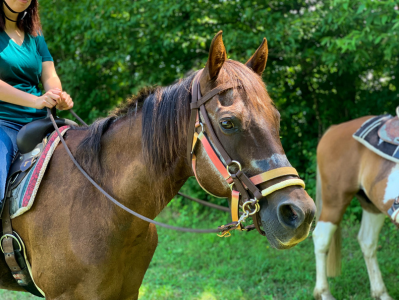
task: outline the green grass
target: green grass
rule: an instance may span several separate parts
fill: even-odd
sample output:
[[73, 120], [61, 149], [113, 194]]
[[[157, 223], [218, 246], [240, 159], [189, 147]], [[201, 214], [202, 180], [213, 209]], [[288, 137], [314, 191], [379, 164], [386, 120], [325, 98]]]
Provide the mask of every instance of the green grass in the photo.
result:
[[[313, 250], [313, 243], [311, 237], [292, 249], [281, 251], [271, 248], [265, 238], [261, 237], [257, 232], [244, 233], [236, 232], [231, 238], [220, 238], [215, 235], [199, 235], [174, 232], [159, 228], [159, 245], [149, 269], [146, 274], [140, 293], [140, 300], [183, 299], [196, 299], [200, 300], [221, 299], [237, 300], [246, 299], [313, 299], [312, 295], [315, 282], [315, 264]], [[343, 223], [343, 268], [341, 277], [329, 279], [332, 294], [338, 299], [370, 299], [368, 275], [360, 248], [356, 238], [360, 226], [359, 221], [348, 219]], [[399, 237], [393, 225], [387, 221], [380, 236], [378, 258], [385, 283], [390, 294], [395, 299], [399, 299], [399, 289], [397, 289], [399, 260], [397, 248], [399, 244]], [[161, 219], [165, 220], [169, 214], [166, 212]], [[211, 224], [202, 223], [203, 227]]]
[[4, 290], [0, 290], [0, 299], [3, 300], [26, 300], [41, 299], [27, 293], [21, 292], [12, 292]]
[[[315, 266], [311, 236], [291, 250], [279, 251], [271, 248], [266, 239], [256, 232], [244, 233], [236, 232], [229, 238], [220, 238], [213, 234], [196, 234], [182, 233], [159, 228], [159, 244], [140, 290], [140, 300], [187, 299], [209, 300], [218, 299], [240, 300], [245, 299], [313, 299], [312, 294], [315, 282]], [[361, 300], [370, 299], [368, 275], [356, 236], [360, 226], [356, 218], [347, 218], [343, 223], [343, 268], [341, 277], [329, 279], [332, 294], [338, 299], [346, 299]], [[395, 299], [399, 299], [399, 290], [396, 285], [399, 280], [399, 260], [397, 248], [399, 244], [399, 236], [393, 225], [387, 220], [380, 236], [378, 258], [385, 283], [390, 294]], [[164, 211], [158, 219], [176, 225], [192, 226], [191, 220], [196, 219], [194, 227], [213, 227], [228, 220], [223, 213], [212, 213], [211, 218], [220, 222], [199, 220], [197, 214], [186, 218], [184, 214], [177, 214], [172, 205]], [[39, 299], [23, 293], [0, 291], [0, 299]], [[190, 203], [196, 209], [186, 209], [187, 213], [201, 209]], [[206, 215], [206, 211], [200, 214]]]

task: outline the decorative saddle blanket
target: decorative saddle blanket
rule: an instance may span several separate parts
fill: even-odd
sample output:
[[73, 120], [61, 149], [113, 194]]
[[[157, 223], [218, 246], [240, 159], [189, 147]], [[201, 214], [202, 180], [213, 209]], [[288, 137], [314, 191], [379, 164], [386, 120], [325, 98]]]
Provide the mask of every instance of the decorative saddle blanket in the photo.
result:
[[379, 132], [381, 127], [385, 128], [384, 125], [391, 120], [395, 118], [390, 115], [383, 115], [374, 117], [368, 120], [357, 130], [353, 136], [354, 138], [365, 146], [372, 151], [386, 159], [394, 162], [399, 164], [399, 145], [396, 145], [393, 143], [386, 142], [385, 139], [380, 138]]
[[[10, 214], [12, 219], [21, 215], [27, 211], [31, 208], [33, 204], [39, 187], [42, 179], [44, 175], [48, 164], [60, 140], [56, 132], [53, 132], [48, 139], [48, 141], [40, 156], [36, 161], [33, 167], [29, 171], [29, 172], [19, 184], [11, 191], [10, 200]], [[64, 126], [59, 129], [63, 136], [70, 127], [68, 126]]]

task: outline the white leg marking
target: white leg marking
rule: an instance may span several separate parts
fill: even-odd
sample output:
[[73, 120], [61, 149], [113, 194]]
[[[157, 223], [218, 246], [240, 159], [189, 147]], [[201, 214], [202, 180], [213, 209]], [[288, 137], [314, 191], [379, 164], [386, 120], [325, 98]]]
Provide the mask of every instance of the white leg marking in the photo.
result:
[[399, 188], [398, 190], [399, 182], [399, 164], [397, 164], [392, 168], [391, 172], [388, 177], [387, 181], [387, 185], [385, 191], [384, 198], [383, 202], [385, 203], [389, 201], [390, 200], [394, 199], [399, 196]]
[[371, 296], [383, 300], [393, 300], [388, 294], [382, 278], [377, 259], [376, 255], [376, 251], [378, 243], [378, 239], [380, 231], [384, 223], [385, 215], [381, 214], [373, 214], [363, 210], [361, 226], [358, 236], [358, 240], [362, 250], [366, 264], [370, 280]]
[[313, 236], [314, 248], [316, 260], [316, 285], [314, 291], [314, 297], [317, 299], [321, 299], [325, 300], [334, 299], [330, 293], [328, 284], [327, 280], [326, 265], [326, 260], [327, 254], [331, 241], [332, 237], [336, 230], [338, 226], [328, 222], [319, 221], [316, 226], [315, 230], [313, 232]]
[[393, 221], [397, 223], [398, 225], [399, 223], [399, 209], [397, 209], [392, 215], [391, 217]]

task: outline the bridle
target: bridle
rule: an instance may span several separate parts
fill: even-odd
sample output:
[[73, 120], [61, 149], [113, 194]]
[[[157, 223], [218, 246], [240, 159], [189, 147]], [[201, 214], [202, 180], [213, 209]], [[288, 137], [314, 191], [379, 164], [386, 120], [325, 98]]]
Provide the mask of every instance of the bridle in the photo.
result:
[[[214, 131], [206, 109], [205, 104], [215, 96], [235, 87], [232, 83], [228, 83], [220, 85], [208, 92], [203, 96], [201, 96], [200, 82], [201, 70], [196, 75], [193, 81], [192, 88], [192, 97], [190, 107], [191, 111], [188, 134], [187, 145], [187, 159], [192, 168], [197, 181], [202, 188], [210, 194], [201, 184], [197, 175], [196, 164], [196, 156], [195, 151], [200, 141], [211, 162], [224, 178], [231, 189], [231, 211], [232, 223], [220, 226], [219, 228], [223, 229], [220, 236], [229, 236], [231, 230], [236, 230], [247, 231], [253, 229], [253, 225], [245, 227], [241, 224], [250, 216], [252, 217], [254, 226], [260, 234], [265, 235], [265, 232], [261, 228], [259, 212], [260, 209], [259, 200], [278, 190], [291, 186], [300, 186], [305, 188], [305, 183], [299, 176], [295, 168], [291, 167], [281, 167], [267, 171], [249, 178], [242, 170], [240, 162], [232, 159], [226, 151]], [[298, 178], [285, 179], [265, 189], [261, 190], [256, 186], [274, 179], [285, 176], [294, 176]], [[231, 169], [234, 165], [239, 170], [234, 173]], [[242, 213], [239, 217], [239, 210], [241, 207]], [[206, 136], [209, 133], [211, 140]], [[205, 133], [205, 125], [207, 129]]]

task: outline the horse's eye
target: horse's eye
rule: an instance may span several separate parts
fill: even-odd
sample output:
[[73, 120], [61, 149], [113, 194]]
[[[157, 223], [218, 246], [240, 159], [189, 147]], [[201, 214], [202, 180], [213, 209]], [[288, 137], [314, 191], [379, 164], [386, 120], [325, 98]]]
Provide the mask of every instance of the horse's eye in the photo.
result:
[[225, 129], [233, 129], [234, 127], [234, 123], [232, 121], [226, 120], [224, 120], [220, 122], [221, 126]]

